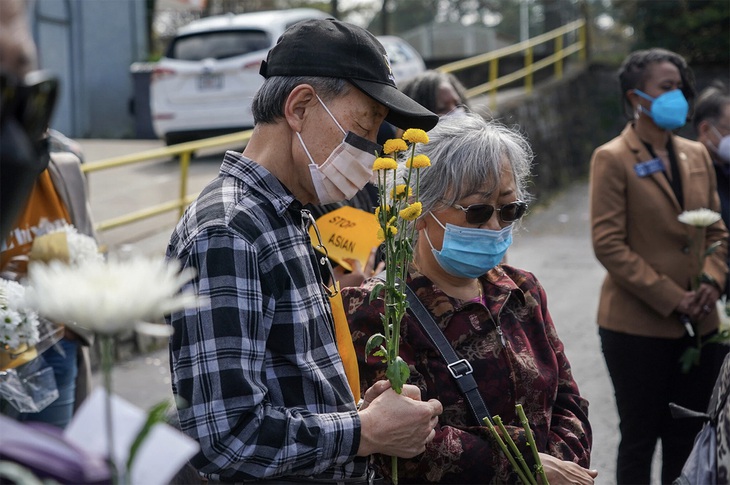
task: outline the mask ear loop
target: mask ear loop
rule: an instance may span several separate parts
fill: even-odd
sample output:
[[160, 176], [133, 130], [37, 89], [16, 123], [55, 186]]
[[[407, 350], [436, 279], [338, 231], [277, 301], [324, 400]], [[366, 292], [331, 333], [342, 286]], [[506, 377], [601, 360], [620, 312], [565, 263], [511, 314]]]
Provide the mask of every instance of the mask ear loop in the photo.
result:
[[[424, 234], [428, 243], [432, 250], [433, 251], [439, 251], [434, 248], [434, 247], [431, 241], [426, 228], [424, 226]], [[428, 213], [444, 230], [445, 232], [446, 228], [436, 217], [433, 213], [429, 211]]]
[[423, 232], [424, 230], [424, 234], [429, 245], [432, 250], [433, 251], [440, 252], [435, 249], [431, 241], [426, 228], [424, 226]]
[[[650, 110], [648, 111], [639, 103], [634, 111], [634, 119], [637, 120], [639, 119], [641, 113], [645, 113], [651, 117]], [[653, 103], [655, 99], [638, 89], [633, 89], [634, 93], [643, 98]]]
[[338, 122], [329, 109], [323, 102], [319, 96], [315, 93], [315, 95], [321, 104], [332, 119], [343, 134], [344, 135], [348, 135]]
[[718, 137], [719, 141], [717, 145], [711, 142], [710, 143], [715, 151], [716, 152], [720, 151], [719, 150], [719, 145], [723, 138], [723, 136], [717, 128], [713, 123], [709, 123], [712, 128]]
[[295, 132], [295, 133], [299, 140], [305, 152], [311, 163], [311, 164], [316, 165], [316, 164], [303, 141], [299, 132]]

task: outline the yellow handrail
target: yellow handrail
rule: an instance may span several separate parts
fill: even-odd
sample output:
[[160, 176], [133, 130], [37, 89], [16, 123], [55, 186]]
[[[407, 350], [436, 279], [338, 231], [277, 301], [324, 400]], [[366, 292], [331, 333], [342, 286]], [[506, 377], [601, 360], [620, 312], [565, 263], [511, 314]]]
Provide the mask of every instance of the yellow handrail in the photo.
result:
[[121, 216], [99, 222], [94, 226], [99, 233], [104, 231], [176, 210], [181, 215], [197, 194], [187, 194], [188, 171], [193, 152], [205, 149], [220, 147], [228, 147], [247, 142], [250, 138], [253, 130], [248, 130], [231, 134], [154, 149], [82, 164], [82, 172], [87, 173], [146, 162], [177, 157], [180, 165], [180, 188], [178, 198]]
[[[532, 73], [551, 65], [555, 65], [555, 77], [560, 78], [563, 72], [563, 59], [578, 51], [580, 60], [586, 60], [586, 22], [580, 19], [554, 30], [514, 45], [476, 56], [443, 65], [437, 69], [443, 72], [454, 72], [488, 63], [489, 81], [466, 90], [468, 99], [489, 91], [492, 110], [496, 108], [497, 89], [521, 79], [525, 79], [525, 91], [531, 92], [533, 84]], [[186, 207], [194, 200], [197, 194], [187, 194], [189, 167], [193, 152], [216, 147], [227, 147], [244, 144], [250, 139], [253, 129], [231, 134], [154, 149], [82, 164], [83, 173], [88, 173], [145, 162], [177, 157], [180, 165], [180, 173], [179, 196], [175, 199], [124, 215], [99, 222], [95, 229], [100, 232], [177, 210], [180, 216]], [[524, 68], [498, 78], [498, 59], [521, 52], [525, 53]], [[555, 39], [555, 53], [536, 62], [533, 61], [533, 50], [535, 46], [551, 41]], [[578, 30], [578, 42], [563, 47], [563, 35]]]
[[[559, 28], [513, 45], [443, 65], [436, 69], [442, 72], [452, 73], [489, 63], [489, 82], [466, 89], [467, 98], [471, 98], [489, 92], [491, 109], [496, 109], [496, 99], [497, 89], [521, 79], [525, 79], [525, 89], [527, 93], [531, 92], [533, 85], [533, 72], [555, 64], [555, 75], [559, 80], [563, 76], [563, 59], [579, 51], [579, 60], [584, 61], [586, 57], [586, 23], [583, 18], [569, 23]], [[525, 54], [524, 68], [498, 78], [498, 60], [521, 52]], [[533, 62], [533, 55], [534, 47], [547, 42], [555, 40], [555, 53], [537, 62]], [[564, 35], [578, 30], [578, 41], [564, 47]]]

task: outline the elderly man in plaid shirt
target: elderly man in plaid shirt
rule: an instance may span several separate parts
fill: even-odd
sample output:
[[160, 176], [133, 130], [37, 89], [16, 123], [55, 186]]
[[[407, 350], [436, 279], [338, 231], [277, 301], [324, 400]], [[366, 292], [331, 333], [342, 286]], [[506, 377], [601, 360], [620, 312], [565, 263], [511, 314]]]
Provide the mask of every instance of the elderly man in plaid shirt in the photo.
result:
[[207, 186], [178, 223], [168, 246], [167, 256], [197, 270], [198, 276], [190, 285], [210, 302], [203, 308], [175, 313], [168, 318], [175, 331], [171, 341], [172, 391], [181, 398], [178, 410], [182, 430], [200, 443], [201, 450], [191, 463], [208, 481], [278, 483], [372, 483], [367, 457], [374, 452], [408, 458], [424, 452], [443, 407], [437, 400], [422, 402], [417, 388], [407, 385], [400, 396], [383, 380], [368, 389], [358, 410], [335, 341], [333, 317], [308, 234], [309, 218], [302, 204], [335, 202], [349, 198], [368, 181], [378, 146], [373, 142], [383, 119], [403, 128], [431, 129], [438, 117], [397, 90], [385, 50], [371, 34], [358, 27], [331, 19], [300, 22], [285, 32], [260, 68], [266, 81], [254, 99], [252, 109], [257, 125], [244, 153], [226, 152], [218, 177]]

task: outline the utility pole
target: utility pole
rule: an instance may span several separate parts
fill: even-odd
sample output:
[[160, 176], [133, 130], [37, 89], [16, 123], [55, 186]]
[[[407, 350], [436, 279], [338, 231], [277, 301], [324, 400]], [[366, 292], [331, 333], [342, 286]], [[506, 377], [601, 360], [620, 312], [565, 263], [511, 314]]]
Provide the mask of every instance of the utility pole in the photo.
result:
[[529, 37], [529, 15], [528, 0], [520, 0], [520, 42], [527, 40]]
[[382, 35], [388, 35], [390, 31], [389, 26], [390, 22], [389, 21], [390, 14], [389, 13], [389, 8], [390, 0], [383, 0], [382, 11], [381, 9], [382, 31]]

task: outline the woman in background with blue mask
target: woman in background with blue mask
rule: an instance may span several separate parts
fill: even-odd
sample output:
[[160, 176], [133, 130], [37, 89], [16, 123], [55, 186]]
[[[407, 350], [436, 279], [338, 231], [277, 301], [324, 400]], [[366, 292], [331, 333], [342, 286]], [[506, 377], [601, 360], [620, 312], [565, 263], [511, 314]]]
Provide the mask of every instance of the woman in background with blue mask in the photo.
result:
[[[684, 58], [663, 48], [635, 51], [625, 59], [619, 71], [622, 100], [630, 120], [620, 135], [594, 151], [591, 162], [590, 187], [592, 238], [595, 255], [607, 272], [601, 291], [597, 318], [604, 357], [613, 383], [620, 422], [621, 439], [618, 451], [616, 484], [654, 483], [650, 480], [651, 465], [657, 441], [662, 443], [661, 483], [670, 483], [678, 477], [703, 421], [698, 419], [672, 419], [669, 402], [700, 411], [706, 411], [712, 389], [727, 347], [717, 344], [704, 345], [699, 362], [683, 371], [680, 359], [688, 348], [696, 347], [697, 335], [707, 338], [716, 334], [719, 321], [715, 305], [726, 278], [726, 244], [706, 258], [701, 269], [691, 243], [696, 228], [680, 222], [677, 217], [683, 212], [702, 208], [720, 211], [715, 174], [705, 146], [672, 133], [685, 124], [695, 92], [693, 75]], [[705, 229], [702, 249], [728, 237], [724, 224], [720, 220]], [[700, 288], [693, 290], [691, 282], [702, 271]]]
[[[531, 456], [515, 413], [515, 404], [524, 405], [550, 482], [591, 484], [597, 473], [587, 469], [590, 460], [591, 430], [587, 417], [587, 402], [580, 394], [546, 305], [546, 294], [533, 274], [499, 263], [512, 240], [512, 230], [526, 211], [529, 197], [524, 187], [530, 174], [532, 152], [524, 136], [495, 122], [487, 122], [475, 113], [456, 117], [444, 117], [429, 133], [429, 143], [416, 148], [431, 159], [431, 166], [420, 170], [420, 198], [424, 212], [414, 223], [417, 230], [413, 262], [408, 284], [444, 333], [459, 358], [468, 360], [480, 395], [491, 414], [500, 416], [526, 456]], [[433, 442], [426, 446], [426, 453], [409, 460], [400, 460], [399, 478], [405, 483], [516, 483], [516, 477], [504, 454], [496, 446], [486, 427], [473, 416], [452, 374], [417, 318], [410, 312], [403, 318], [400, 354], [412, 370], [409, 382], [420, 387], [423, 399], [438, 395], [444, 407]], [[361, 385], [366, 387], [385, 373], [385, 366], [376, 358], [364, 358], [368, 337], [381, 331], [382, 299], [368, 300], [379, 279], [369, 279], [359, 288], [344, 288], [343, 298], [360, 366]], [[390, 458], [378, 456], [379, 472], [390, 476]]]

